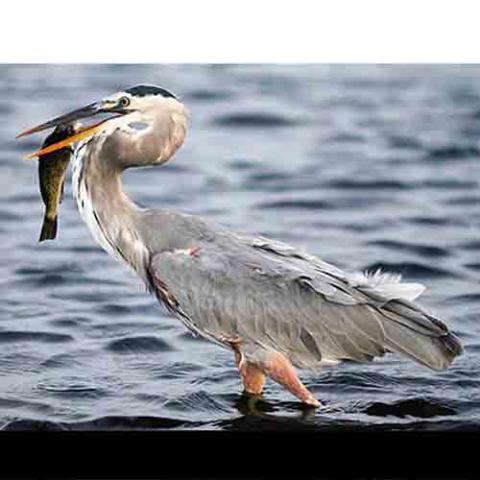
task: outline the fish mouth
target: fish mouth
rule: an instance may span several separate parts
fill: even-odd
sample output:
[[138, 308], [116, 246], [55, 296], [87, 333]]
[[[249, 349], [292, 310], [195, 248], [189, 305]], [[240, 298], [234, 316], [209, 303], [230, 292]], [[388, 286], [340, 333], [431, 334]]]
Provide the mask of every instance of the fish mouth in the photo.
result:
[[74, 133], [70, 136], [60, 141], [38, 150], [26, 156], [25, 159], [30, 159], [51, 153], [58, 150], [66, 147], [74, 143], [90, 137], [100, 130], [102, 125], [108, 121], [130, 112], [128, 111], [119, 109], [118, 106], [106, 106], [104, 102], [96, 102], [83, 107], [60, 116], [19, 133], [16, 137], [18, 139], [60, 125], [73, 124], [79, 120], [97, 115], [103, 113], [111, 113], [115, 115], [96, 123], [83, 127], [76, 128]]

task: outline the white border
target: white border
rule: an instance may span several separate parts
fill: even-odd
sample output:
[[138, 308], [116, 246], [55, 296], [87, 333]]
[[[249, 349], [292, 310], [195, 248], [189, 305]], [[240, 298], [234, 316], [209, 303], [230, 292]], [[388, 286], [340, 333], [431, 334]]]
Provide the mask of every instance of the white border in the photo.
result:
[[4, 63], [29, 62], [112, 63], [215, 62], [223, 63], [264, 62], [459, 62], [477, 62], [480, 58], [480, 2], [471, 0], [442, 1], [416, 0], [337, 0], [333, 1], [209, 0], [132, 0], [121, 2], [94, 0], [22, 0], [15, 2], [3, 2], [0, 61]]

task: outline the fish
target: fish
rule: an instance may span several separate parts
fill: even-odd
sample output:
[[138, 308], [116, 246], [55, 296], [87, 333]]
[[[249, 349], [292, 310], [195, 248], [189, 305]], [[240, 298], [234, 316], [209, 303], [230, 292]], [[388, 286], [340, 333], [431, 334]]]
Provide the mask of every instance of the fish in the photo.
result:
[[[58, 213], [59, 205], [63, 199], [65, 178], [68, 166], [73, 154], [73, 148], [69, 145], [56, 151], [38, 156], [38, 169], [40, 193], [45, 207], [43, 222], [39, 238], [39, 242], [46, 240], [52, 240], [56, 238], [58, 226]], [[66, 138], [70, 137], [76, 133], [77, 125], [69, 124], [58, 125], [55, 129], [45, 140], [42, 145], [42, 150], [51, 145], [59, 142]]]

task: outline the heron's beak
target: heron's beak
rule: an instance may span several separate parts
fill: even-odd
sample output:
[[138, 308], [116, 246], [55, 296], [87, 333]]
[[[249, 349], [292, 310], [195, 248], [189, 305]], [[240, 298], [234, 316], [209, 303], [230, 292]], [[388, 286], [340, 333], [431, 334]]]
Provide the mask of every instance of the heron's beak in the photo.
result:
[[101, 121], [89, 126], [84, 128], [77, 129], [76, 133], [65, 139], [38, 150], [28, 155], [24, 158], [27, 160], [42, 156], [53, 152], [69, 146], [74, 143], [89, 137], [91, 136], [101, 129], [101, 125], [108, 120], [103, 120]]
[[[81, 119], [90, 117], [98, 114], [111, 112], [116, 114], [121, 113], [105, 108], [104, 102], [95, 102], [84, 107], [55, 118], [46, 122], [24, 131], [17, 135], [16, 139], [54, 127], [61, 124], [72, 124]], [[68, 146], [74, 143], [89, 137], [96, 133], [101, 127], [101, 125], [112, 118], [111, 117], [95, 124], [79, 129], [71, 136], [61, 141], [48, 146], [37, 151], [25, 157], [28, 159], [47, 154]]]
[[51, 128], [53, 128], [60, 124], [66, 124], [73, 123], [78, 120], [89, 117], [101, 113], [101, 104], [96, 102], [84, 107], [55, 118], [46, 122], [29, 129], [22, 132], [16, 136], [17, 139], [38, 132]]

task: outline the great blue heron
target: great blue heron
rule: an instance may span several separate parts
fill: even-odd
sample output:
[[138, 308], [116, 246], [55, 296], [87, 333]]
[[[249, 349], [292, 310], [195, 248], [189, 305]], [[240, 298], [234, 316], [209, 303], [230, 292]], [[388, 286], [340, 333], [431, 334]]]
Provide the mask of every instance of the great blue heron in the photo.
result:
[[347, 273], [305, 252], [277, 241], [234, 233], [195, 216], [165, 210], [140, 208], [123, 192], [122, 173], [126, 168], [160, 165], [170, 159], [182, 144], [187, 133], [188, 111], [170, 91], [155, 86], [139, 85], [42, 124], [19, 135], [25, 135], [102, 113], [112, 113], [116, 115], [48, 148], [53, 149], [77, 142], [73, 162], [73, 190], [80, 213], [97, 242], [110, 254], [133, 268], [158, 299], [192, 331], [232, 351], [246, 391], [254, 395], [261, 395], [267, 376], [282, 385], [306, 404], [318, 407], [320, 403], [299, 380], [295, 367], [315, 370], [326, 364], [343, 360], [368, 361], [387, 352], [396, 352], [435, 370], [445, 369], [463, 349], [459, 341], [446, 325], [412, 302], [424, 291], [423, 285], [402, 283], [399, 276], [382, 273]]

